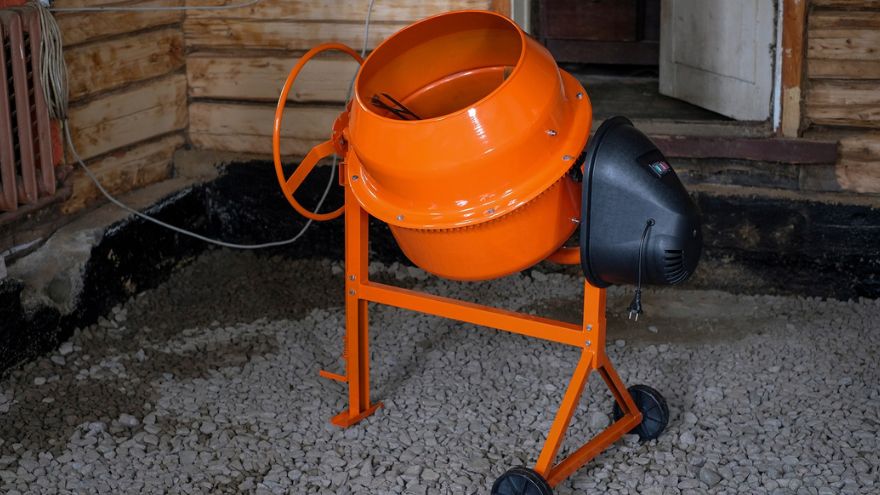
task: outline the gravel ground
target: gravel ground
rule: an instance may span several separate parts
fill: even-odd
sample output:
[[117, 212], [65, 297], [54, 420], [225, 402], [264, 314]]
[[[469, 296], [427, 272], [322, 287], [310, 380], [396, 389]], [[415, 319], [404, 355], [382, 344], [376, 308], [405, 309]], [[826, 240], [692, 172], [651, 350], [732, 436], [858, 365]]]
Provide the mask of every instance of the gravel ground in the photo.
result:
[[[511, 466], [534, 463], [578, 356], [575, 349], [390, 308], [372, 309], [373, 396], [387, 406], [365, 422], [343, 431], [328, 424], [329, 417], [345, 407], [344, 386], [317, 378], [320, 367], [339, 372], [343, 317], [341, 264], [328, 261], [297, 261], [216, 250], [180, 270], [167, 283], [132, 300], [97, 325], [80, 331], [54, 354], [15, 371], [0, 382], [0, 493], [19, 493], [376, 493], [452, 494], [487, 493], [492, 481]], [[622, 317], [630, 295], [620, 288], [609, 292], [609, 353], [627, 384], [644, 383], [663, 391], [671, 408], [671, 423], [662, 438], [642, 445], [629, 436], [559, 486], [556, 493], [724, 493], [823, 494], [880, 492], [878, 441], [880, 395], [878, 301], [843, 302], [783, 297], [737, 296], [715, 291], [651, 290], [645, 294], [646, 316], [635, 324]], [[580, 308], [581, 279], [559, 273], [531, 272], [484, 284], [458, 284], [430, 278], [412, 267], [374, 265], [375, 278], [447, 295], [576, 321]], [[565, 444], [569, 450], [607, 424], [612, 398], [594, 378]]]

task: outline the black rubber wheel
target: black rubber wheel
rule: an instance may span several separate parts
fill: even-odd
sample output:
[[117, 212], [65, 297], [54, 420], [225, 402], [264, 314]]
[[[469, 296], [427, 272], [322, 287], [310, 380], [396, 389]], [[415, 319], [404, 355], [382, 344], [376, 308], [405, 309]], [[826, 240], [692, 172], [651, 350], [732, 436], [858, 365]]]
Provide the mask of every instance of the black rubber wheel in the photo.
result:
[[[669, 417], [669, 410], [665, 400], [659, 392], [647, 385], [635, 385], [627, 388], [643, 417], [641, 423], [629, 432], [639, 435], [641, 441], [646, 441], [658, 438], [668, 425]], [[623, 413], [616, 401], [613, 410], [613, 416], [616, 421], [623, 417]]]
[[531, 469], [524, 467], [513, 467], [497, 479], [493, 485], [491, 491], [491, 495], [552, 495], [552, 489], [547, 483], [538, 473]]

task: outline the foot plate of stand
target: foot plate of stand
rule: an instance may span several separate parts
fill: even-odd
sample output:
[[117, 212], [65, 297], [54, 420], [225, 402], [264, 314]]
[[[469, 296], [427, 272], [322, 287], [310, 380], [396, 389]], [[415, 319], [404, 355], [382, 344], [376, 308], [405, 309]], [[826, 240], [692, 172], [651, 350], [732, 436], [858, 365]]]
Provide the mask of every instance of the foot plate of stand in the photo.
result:
[[359, 414], [353, 417], [351, 416], [348, 410], [342, 412], [331, 418], [330, 422], [335, 425], [344, 428], [351, 426], [371, 415], [379, 408], [384, 406], [381, 402], [377, 402]]

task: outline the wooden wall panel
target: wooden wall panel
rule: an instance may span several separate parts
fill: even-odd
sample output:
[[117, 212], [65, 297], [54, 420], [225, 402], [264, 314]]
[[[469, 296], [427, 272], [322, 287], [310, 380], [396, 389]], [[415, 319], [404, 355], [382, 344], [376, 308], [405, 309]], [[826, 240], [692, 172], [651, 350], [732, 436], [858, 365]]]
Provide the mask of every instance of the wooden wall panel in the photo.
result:
[[877, 60], [841, 60], [815, 59], [810, 61], [809, 70], [810, 77], [814, 79], [857, 79], [880, 80], [880, 58]]
[[[271, 140], [275, 105], [203, 102], [195, 102], [190, 105], [190, 139], [195, 147], [206, 149], [267, 155], [271, 154]], [[287, 113], [284, 120], [282, 130], [282, 155], [304, 155], [315, 145], [328, 139], [332, 125], [342, 108], [310, 106], [297, 106], [295, 110]]]
[[[364, 0], [348, 1], [305, 0], [263, 0], [258, 4], [240, 9], [213, 11], [188, 11], [188, 18], [241, 19], [257, 19], [326, 21], [364, 23], [368, 1]], [[491, 0], [432, 0], [410, 1], [387, 1], [377, 0], [374, 5], [371, 17], [373, 22], [408, 22], [451, 10], [474, 9], [489, 9]], [[222, 3], [240, 2], [240, 0], [229, 0], [222, 2], [215, 0], [187, 0], [187, 5], [194, 6], [216, 5]]]
[[105, 96], [71, 108], [72, 136], [80, 155], [86, 159], [148, 139], [185, 128], [187, 124], [186, 79], [183, 74], [174, 74]]
[[835, 179], [841, 189], [858, 193], [880, 194], [880, 133], [872, 129], [880, 128], [880, 32], [880, 2], [873, 0], [811, 0], [808, 25], [807, 75], [808, 79], [804, 110], [810, 124], [821, 126], [810, 135], [817, 137], [828, 135], [840, 138], [840, 157], [835, 167]]
[[[246, 49], [307, 50], [320, 43], [333, 40], [358, 48], [363, 45], [363, 26], [356, 23], [279, 21], [270, 20], [264, 21], [229, 19], [209, 19], [189, 18], [184, 23], [187, 46], [196, 49]], [[372, 49], [381, 41], [407, 24], [401, 23], [375, 24], [371, 26], [368, 48]]]
[[[189, 11], [183, 26], [187, 51], [187, 75], [190, 99], [190, 139], [193, 145], [200, 148], [267, 155], [271, 153], [271, 129], [275, 102], [289, 71], [303, 52], [323, 42], [339, 41], [359, 50], [363, 44], [364, 24], [368, 0], [329, 2], [317, 0], [265, 0], [247, 8], [218, 11]], [[285, 121], [283, 152], [288, 155], [304, 154], [315, 144], [328, 138], [332, 124], [342, 107], [317, 106], [313, 103], [342, 103], [357, 67], [345, 57], [331, 55], [311, 62], [301, 75], [291, 95]], [[490, 0], [427, 0], [419, 2], [375, 1], [368, 45], [369, 50], [395, 32], [416, 20], [446, 11], [465, 9], [488, 9], [494, 3]], [[198, 6], [213, 5], [219, 0], [187, 0], [188, 5]]]
[[70, 96], [74, 100], [124, 86], [134, 81], [139, 81], [156, 77], [178, 70], [184, 66], [184, 57], [183, 34], [179, 28], [172, 27], [95, 43], [91, 43], [75, 47], [66, 51], [65, 57], [70, 75]]
[[[136, 145], [128, 149], [114, 152], [92, 161], [89, 165], [91, 171], [99, 177], [103, 186], [113, 192], [125, 191], [163, 180], [170, 176], [173, 155], [175, 150], [185, 144], [184, 133], [177, 133]], [[67, 213], [76, 211], [101, 198], [101, 194], [91, 180], [78, 167], [73, 173], [72, 194], [62, 209]]]
[[875, 81], [840, 81], [815, 81], [812, 85], [806, 107], [807, 116], [814, 124], [862, 127], [880, 127], [880, 85]]
[[[182, 23], [184, 13], [180, 11], [157, 11], [155, 12], [109, 12], [97, 14], [93, 13], [60, 13], [56, 15], [62, 34], [65, 47], [69, 47], [82, 43], [108, 37], [125, 34], [155, 27]], [[52, 6], [57, 7], [65, 7], [98, 6], [102, 4], [109, 4], [118, 2], [75, 0], [57, 0]], [[183, 0], [148, 0], [138, 3], [138, 6], [183, 6]]]
[[[169, 177], [173, 152], [184, 144], [187, 119], [186, 79], [184, 74], [185, 48], [182, 27], [184, 11], [155, 11], [151, 12], [69, 12], [56, 14], [65, 47], [65, 58], [68, 65], [71, 102], [70, 117], [71, 133], [78, 151], [102, 183], [112, 194], [119, 194]], [[68, 213], [80, 210], [99, 198], [97, 190], [77, 166], [71, 176], [73, 194], [62, 209]], [[57, 8], [134, 5], [130, 0], [58, 0], [52, 4]], [[136, 3], [138, 7], [184, 6], [184, 0], [145, 0]]]
[[818, 8], [848, 9], [859, 10], [880, 10], [880, 3], [875, 0], [809, 0], [813, 7]]
[[[196, 53], [187, 58], [187, 74], [189, 85], [189, 93], [192, 98], [202, 98], [263, 101], [276, 101], [290, 70], [298, 61], [298, 57], [271, 55], [254, 56], [250, 55], [238, 56], [226, 53]], [[350, 82], [356, 73], [358, 66], [352, 59], [318, 59], [311, 61], [298, 78], [290, 95], [290, 102], [341, 102], [345, 100]]]
[[859, 134], [841, 139], [841, 158], [836, 168], [838, 182], [843, 189], [864, 193], [880, 194], [880, 131], [871, 133]]

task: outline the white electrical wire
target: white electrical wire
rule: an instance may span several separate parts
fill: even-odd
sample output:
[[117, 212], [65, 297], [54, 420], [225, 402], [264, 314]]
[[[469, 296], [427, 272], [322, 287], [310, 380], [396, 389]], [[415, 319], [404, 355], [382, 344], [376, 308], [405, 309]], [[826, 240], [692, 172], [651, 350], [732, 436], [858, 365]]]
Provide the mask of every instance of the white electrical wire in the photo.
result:
[[[298, 240], [313, 222], [310, 218], [300, 231], [293, 238], [285, 240], [258, 244], [246, 245], [233, 243], [212, 239], [167, 223], [143, 213], [125, 204], [116, 198], [105, 189], [91, 170], [86, 166], [74, 147], [69, 127], [65, 122], [64, 128], [65, 138], [72, 154], [76, 161], [102, 194], [112, 203], [138, 217], [173, 231], [205, 242], [233, 249], [258, 249], [274, 247], [290, 244]], [[326, 188], [319, 202], [316, 212], [326, 199], [333, 181], [331, 180]]]
[[[70, 126], [66, 119], [67, 111], [67, 71], [61, 51], [60, 32], [54, 19], [44, 6], [35, 4], [41, 11], [41, 20], [54, 26], [44, 29], [44, 51], [48, 51], [43, 58], [51, 62], [49, 69], [41, 72], [41, 77], [47, 97], [47, 103], [57, 115], [63, 115], [62, 126], [66, 141], [73, 158], [108, 201], [140, 218], [181, 234], [212, 244], [235, 249], [259, 249], [282, 246], [294, 243], [306, 232], [313, 222], [311, 218], [294, 237], [286, 240], [257, 244], [244, 245], [213, 239], [167, 223], [143, 213], [123, 203], [106, 190], [76, 151], [70, 131]], [[329, 179], [324, 191], [314, 211], [319, 211], [327, 197], [335, 179], [338, 157], [334, 155]], [[368, 46], [372, 10], [375, 0], [370, 0], [365, 22], [364, 35], [361, 57], [365, 56]], [[351, 99], [355, 78], [351, 79], [345, 104]], [[49, 92], [58, 92], [50, 99]], [[254, 4], [261, 0], [255, 0], [249, 4]], [[47, 41], [46, 37], [57, 37]]]
[[68, 99], [68, 71], [63, 55], [62, 36], [58, 25], [54, 17], [42, 3], [29, 3], [30, 8], [35, 8], [39, 14], [42, 37], [41, 50], [40, 76], [43, 87], [43, 91], [51, 119], [62, 121], [67, 121]]
[[62, 13], [81, 12], [91, 12], [95, 13], [106, 12], [153, 12], [176, 11], [212, 11], [229, 10], [250, 7], [262, 1], [263, 0], [252, 0], [238, 4], [203, 6], [185, 6], [149, 7], [102, 6], [91, 7], [50, 8], [52, 12]]

